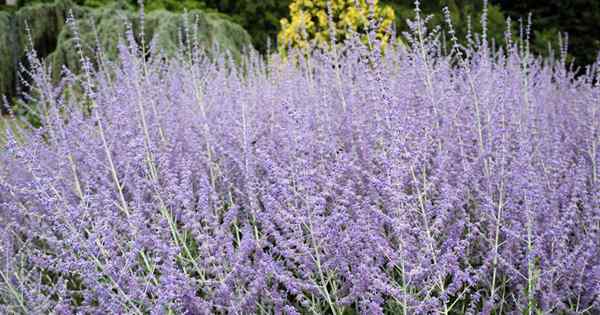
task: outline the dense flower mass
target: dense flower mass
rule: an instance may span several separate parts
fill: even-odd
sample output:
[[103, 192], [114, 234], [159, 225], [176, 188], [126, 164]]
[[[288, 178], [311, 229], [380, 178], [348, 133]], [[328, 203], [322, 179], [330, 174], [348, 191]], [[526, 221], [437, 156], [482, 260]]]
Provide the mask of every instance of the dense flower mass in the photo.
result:
[[494, 49], [484, 36], [473, 36], [466, 47], [446, 43], [418, 17], [404, 47], [389, 47], [384, 51], [364, 46], [358, 37], [333, 51], [293, 54], [266, 62], [250, 54], [237, 64], [226, 57], [207, 58], [190, 43], [174, 58], [164, 59], [158, 51], [146, 54], [131, 40], [120, 48], [119, 62], [82, 58], [83, 74], [76, 76], [65, 70], [63, 82], [53, 85], [44, 66], [31, 55], [33, 85], [30, 96], [37, 105], [41, 128], [20, 131], [19, 140], [10, 130], [6, 146], [0, 150], [0, 225], [1, 229], [0, 312], [35, 314], [452, 314], [596, 314], [600, 312], [600, 91], [597, 64], [575, 77], [563, 60], [540, 60], [528, 54], [527, 45], [508, 39], [504, 48]]

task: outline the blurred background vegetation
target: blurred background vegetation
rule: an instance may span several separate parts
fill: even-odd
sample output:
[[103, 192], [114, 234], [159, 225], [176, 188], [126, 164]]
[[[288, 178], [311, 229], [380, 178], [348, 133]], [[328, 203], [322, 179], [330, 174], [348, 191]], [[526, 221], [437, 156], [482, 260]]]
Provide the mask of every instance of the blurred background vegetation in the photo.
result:
[[[528, 14], [532, 13], [533, 29], [532, 40], [540, 53], [546, 53], [548, 42], [556, 44], [559, 32], [568, 33], [571, 53], [579, 64], [589, 64], [595, 61], [600, 47], [600, 0], [489, 0], [490, 8], [489, 21], [491, 33], [502, 39], [505, 28], [505, 18], [510, 17], [516, 25], [521, 17], [526, 22]], [[253, 46], [262, 52], [266, 51], [268, 41], [274, 44], [280, 29], [280, 20], [289, 16], [289, 6], [294, 0], [144, 0], [146, 12], [161, 9], [180, 13], [185, 9], [189, 10], [198, 9], [221, 13], [230, 20], [242, 26], [251, 35]], [[479, 17], [483, 4], [483, 0], [421, 0], [422, 12], [435, 15], [436, 20], [441, 20], [443, 7], [448, 6], [460, 31], [466, 31], [467, 16], [471, 16], [475, 30], [480, 29]], [[406, 30], [406, 19], [414, 17], [414, 0], [380, 0], [381, 4], [391, 6], [395, 12], [397, 26], [399, 30]], [[97, 8], [116, 2], [124, 2], [133, 7], [137, 7], [138, 0], [72, 0], [79, 5]], [[21, 7], [41, 2], [54, 2], [54, 0], [20, 0], [16, 3]]]
[[[73, 37], [64, 27], [64, 20], [69, 9], [73, 9], [75, 16], [85, 21], [82, 25], [82, 38], [94, 41], [91, 22], [95, 23], [103, 45], [108, 45], [108, 55], [116, 53], [116, 37], [124, 28], [123, 19], [131, 23], [134, 29], [139, 29], [138, 0], [18, 0], [16, 6], [0, 5], [0, 93], [12, 97], [19, 93], [18, 64], [26, 62], [27, 40], [24, 29], [26, 21], [31, 29], [35, 48], [42, 57], [47, 57], [57, 77], [63, 64], [77, 69], [77, 58], [73, 54]], [[162, 34], [161, 47], [168, 51], [176, 45], [182, 25], [180, 15], [186, 10], [193, 14], [200, 23], [200, 39], [206, 46], [217, 44], [239, 54], [248, 43], [264, 54], [271, 45], [271, 52], [275, 50], [282, 19], [290, 19], [290, 4], [294, 1], [308, 3], [327, 2], [319, 0], [145, 0], [143, 5], [148, 17], [147, 25], [148, 39], [157, 34]], [[569, 58], [578, 66], [585, 66], [596, 61], [600, 50], [600, 0], [490, 0], [488, 10], [488, 25], [490, 37], [499, 45], [503, 44], [507, 16], [513, 20], [513, 34], [518, 35], [520, 18], [526, 26], [528, 14], [532, 14], [531, 47], [536, 54], [547, 55], [550, 47], [556, 52], [560, 50], [558, 43], [559, 33], [569, 33]], [[480, 17], [484, 0], [421, 0], [421, 8], [424, 15], [433, 14], [432, 24], [443, 24], [442, 8], [448, 6], [459, 38], [465, 38], [469, 18], [474, 32], [481, 31]], [[406, 20], [414, 17], [414, 0], [379, 0], [379, 6], [392, 8], [394, 23], [399, 34], [408, 29]]]

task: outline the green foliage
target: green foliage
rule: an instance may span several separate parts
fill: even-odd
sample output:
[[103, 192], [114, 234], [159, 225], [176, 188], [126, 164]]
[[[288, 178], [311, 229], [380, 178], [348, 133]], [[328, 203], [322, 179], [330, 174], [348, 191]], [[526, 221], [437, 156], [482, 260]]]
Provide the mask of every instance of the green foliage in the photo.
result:
[[[595, 62], [600, 47], [600, 30], [597, 26], [600, 22], [600, 1], [592, 0], [564, 1], [548, 1], [526, 0], [515, 1], [503, 0], [490, 0], [489, 15], [489, 36], [499, 44], [503, 43], [506, 17], [510, 16], [514, 22], [513, 27], [513, 34], [518, 34], [518, 21], [521, 17], [526, 25], [528, 12], [532, 13], [533, 21], [531, 39], [532, 50], [536, 53], [547, 55], [549, 43], [555, 52], [558, 48], [558, 32], [569, 33], [569, 50], [579, 65]], [[212, 10], [222, 13], [223, 17], [241, 25], [251, 35], [253, 46], [262, 52], [266, 51], [268, 42], [274, 43], [281, 28], [279, 20], [290, 15], [288, 7], [293, 0], [144, 0], [146, 11], [163, 10], [178, 12], [200, 9], [205, 11]], [[467, 17], [471, 17], [472, 25], [475, 32], [482, 30], [479, 21], [483, 0], [421, 0], [422, 11], [426, 14], [434, 14], [434, 24], [444, 21], [440, 10], [447, 5], [451, 12], [454, 25], [457, 30], [457, 36], [463, 39], [467, 29]], [[407, 31], [406, 19], [414, 17], [414, 0], [381, 0], [382, 4], [391, 6], [395, 12], [395, 21], [399, 31]], [[133, 7], [137, 6], [137, 0], [73, 0], [77, 5], [97, 8], [116, 2], [121, 2]], [[24, 6], [43, 2], [52, 4], [53, 0], [20, 0], [17, 5]], [[14, 10], [14, 8], [3, 6], [0, 10]], [[0, 25], [5, 22], [0, 19]]]
[[7, 130], [11, 130], [11, 131], [15, 138], [15, 140], [19, 142], [22, 141], [21, 137], [19, 134], [20, 130], [26, 127], [26, 124], [14, 118], [0, 116], [0, 151], [6, 143]]
[[[144, 0], [145, 11], [150, 12], [156, 10], [165, 10], [173, 12], [180, 12], [194, 10], [198, 9], [215, 13], [220, 12], [222, 17], [240, 25], [251, 35], [253, 46], [262, 52], [266, 51], [269, 40], [274, 44], [278, 32], [280, 28], [279, 24], [280, 19], [288, 15], [289, 0], [179, 0]], [[115, 2], [122, 2], [132, 7], [137, 7], [138, 0], [74, 0], [78, 5], [92, 7], [100, 7], [111, 4]], [[53, 2], [53, 0], [21, 0], [19, 4], [21, 6], [41, 2]]]
[[9, 121], [8, 119], [1, 116], [0, 117], [0, 150], [6, 143], [6, 131], [9, 125]]
[[[72, 8], [75, 13], [79, 12], [78, 7], [74, 7], [71, 1], [65, 0], [58, 0], [53, 3], [39, 3], [29, 6], [23, 7], [18, 10], [8, 11], [0, 11], [0, 95], [7, 95], [9, 99], [17, 93], [18, 86], [17, 81], [18, 75], [17, 75], [19, 64], [26, 63], [25, 53], [32, 46], [40, 56], [45, 56], [54, 50], [56, 46], [56, 35], [60, 33], [64, 27], [67, 9]], [[29, 35], [26, 29], [29, 28]]]
[[[549, 1], [527, 0], [514, 1], [506, 0], [490, 0], [488, 27], [490, 38], [494, 38], [498, 44], [503, 43], [503, 34], [506, 29], [505, 19], [510, 16], [513, 22], [512, 29], [514, 36], [518, 38], [519, 30], [519, 20], [521, 20], [524, 28], [527, 26], [528, 14], [532, 13], [531, 49], [535, 54], [548, 55], [549, 44], [555, 52], [559, 49], [558, 44], [559, 32], [569, 33], [569, 51], [579, 66], [594, 63], [600, 50], [600, 1], [594, 0], [562, 1]], [[435, 14], [434, 23], [441, 21], [441, 9], [447, 5], [452, 12], [453, 22], [458, 30], [459, 39], [466, 32], [466, 17], [471, 15], [475, 32], [481, 30], [479, 20], [479, 13], [482, 7], [483, 0], [423, 0], [421, 4], [422, 12]], [[406, 19], [414, 16], [414, 0], [381, 0], [386, 4], [391, 5], [396, 11], [396, 22], [400, 30], [406, 30]]]
[[[189, 24], [198, 23], [198, 32], [195, 39], [203, 47], [210, 48], [217, 43], [220, 48], [230, 51], [237, 58], [244, 47], [250, 44], [250, 39], [243, 29], [231, 22], [221, 19], [217, 15], [197, 10], [188, 11], [186, 18], [182, 14], [161, 10], [156, 10], [148, 13], [145, 17], [145, 25], [144, 30], [146, 37], [144, 42], [148, 43], [154, 38], [160, 50], [167, 55], [172, 55], [176, 50], [179, 44], [179, 35], [184, 27], [184, 19], [187, 18]], [[95, 25], [104, 54], [110, 59], [115, 59], [117, 52], [117, 46], [120, 41], [124, 40], [123, 35], [126, 31], [126, 25], [131, 24], [137, 37], [140, 29], [138, 14], [130, 10], [123, 10], [119, 5], [112, 5], [92, 10], [86, 9], [85, 18], [81, 18], [78, 24], [81, 38], [84, 43], [93, 44], [96, 40], [92, 25]], [[56, 50], [48, 56], [55, 73], [59, 73], [61, 65], [66, 65], [71, 69], [77, 70], [79, 66], [79, 60], [72, 32], [66, 29], [59, 35]], [[94, 45], [86, 45], [86, 53], [94, 57]]]
[[[442, 12], [444, 7], [448, 8], [450, 13], [451, 21], [457, 37], [463, 44], [467, 44], [466, 40], [469, 27], [469, 19], [471, 26], [471, 31], [473, 34], [482, 32], [482, 25], [481, 20], [483, 9], [483, 1], [479, 0], [437, 0], [433, 1], [422, 1], [421, 8], [422, 14], [427, 15], [432, 15], [431, 21], [429, 25], [439, 25], [447, 29], [447, 24], [444, 16]], [[504, 35], [506, 28], [506, 18], [498, 5], [488, 4], [487, 13], [487, 21], [488, 37], [490, 41], [493, 40], [498, 44], [504, 44]], [[405, 31], [409, 29], [406, 20], [415, 18], [415, 10], [414, 1], [408, 0], [382, 0], [382, 2], [393, 7], [396, 13], [396, 23], [400, 31]]]
[[14, 70], [12, 66], [14, 62], [13, 50], [10, 43], [14, 43], [14, 33], [11, 31], [14, 19], [11, 13], [0, 11], [0, 94], [4, 91], [11, 91], [14, 81]]
[[[26, 63], [25, 53], [30, 47], [26, 24], [30, 27], [31, 40], [35, 49], [39, 56], [46, 57], [54, 79], [58, 79], [63, 65], [77, 72], [80, 64], [72, 32], [64, 24], [70, 9], [76, 18], [85, 53], [94, 61], [96, 37], [92, 24], [96, 29], [99, 41], [107, 58], [116, 58], [118, 42], [122, 40], [127, 25], [132, 24], [136, 36], [139, 36], [140, 22], [139, 15], [130, 1], [93, 0], [97, 3], [112, 3], [95, 8], [77, 5], [69, 0], [56, 0], [51, 3], [44, 1], [28, 1], [27, 5], [14, 12], [0, 11], [0, 95], [13, 96], [17, 94], [17, 68], [20, 63]], [[234, 57], [238, 58], [242, 50], [251, 44], [251, 39], [242, 27], [224, 18], [221, 14], [196, 9], [188, 11], [187, 17], [189, 24], [198, 23], [196, 38], [202, 47], [211, 48], [216, 44], [222, 49], [230, 51]], [[145, 16], [145, 31], [147, 44], [156, 37], [158, 48], [167, 54], [172, 54], [179, 43], [179, 34], [183, 31], [184, 17], [182, 13], [160, 10], [155, 7]], [[90, 4], [92, 0], [77, 0], [78, 3]], [[154, 1], [149, 1], [147, 5], [153, 5]]]
[[161, 10], [165, 10], [175, 12], [182, 12], [185, 10], [191, 10], [206, 9], [206, 6], [201, 1], [193, 0], [180, 0], [182, 1], [174, 0], [149, 0], [144, 2], [144, 6], [147, 11]]
[[500, 0], [501, 5], [507, 14], [517, 19], [521, 16], [526, 22], [528, 13], [532, 12], [532, 20], [534, 49], [543, 52], [547, 50], [549, 40], [553, 41], [556, 50], [559, 32], [569, 33], [569, 53], [574, 57], [577, 64], [586, 65], [595, 62], [600, 48], [600, 1], [594, 0], [560, 1], [544, 1], [528, 0], [512, 1]]
[[263, 53], [267, 50], [268, 42], [275, 44], [276, 36], [280, 29], [280, 19], [288, 16], [290, 0], [285, 0], [203, 0], [207, 7], [211, 8], [228, 15], [237, 23], [244, 27], [252, 37], [253, 46]]

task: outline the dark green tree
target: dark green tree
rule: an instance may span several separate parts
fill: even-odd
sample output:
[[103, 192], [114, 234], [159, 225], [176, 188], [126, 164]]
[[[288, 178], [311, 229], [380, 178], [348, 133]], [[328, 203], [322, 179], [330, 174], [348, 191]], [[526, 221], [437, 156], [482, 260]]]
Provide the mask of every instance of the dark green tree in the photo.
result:
[[280, 27], [280, 20], [288, 16], [290, 0], [203, 0], [207, 7], [215, 9], [230, 16], [237, 23], [244, 27], [253, 39], [253, 46], [262, 52], [266, 51], [268, 40], [274, 46]]
[[596, 0], [549, 0], [545, 1], [529, 0], [514, 1], [510, 0], [495, 0], [507, 14], [514, 18], [522, 18], [526, 21], [528, 13], [532, 13], [534, 47], [541, 51], [546, 47], [549, 40], [556, 42], [559, 32], [568, 33], [569, 43], [569, 54], [573, 56], [577, 65], [587, 65], [596, 61], [600, 47], [600, 1]]
[[[443, 14], [443, 8], [448, 7], [453, 25], [458, 39], [464, 42], [468, 31], [468, 21], [471, 20], [471, 31], [474, 33], [482, 33], [482, 28], [481, 17], [483, 10], [483, 0], [427, 0], [421, 2], [420, 7], [423, 16], [433, 15], [430, 26], [440, 25], [444, 28], [448, 27]], [[488, 7], [488, 17], [487, 21], [488, 37], [500, 45], [504, 40], [504, 32], [506, 28], [505, 16], [499, 6], [491, 4]], [[387, 0], [381, 2], [392, 6], [395, 9], [397, 26], [399, 31], [405, 31], [409, 29], [406, 20], [415, 18], [415, 8], [414, 1], [410, 0]]]

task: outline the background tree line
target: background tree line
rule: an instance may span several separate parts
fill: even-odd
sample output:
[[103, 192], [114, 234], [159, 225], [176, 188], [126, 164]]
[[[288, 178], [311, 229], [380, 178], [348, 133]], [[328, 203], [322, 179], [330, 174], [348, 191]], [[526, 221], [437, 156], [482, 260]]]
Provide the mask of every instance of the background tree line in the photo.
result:
[[[506, 26], [505, 19], [510, 16], [517, 32], [519, 19], [523, 19], [525, 25], [530, 12], [532, 16], [532, 42], [534, 50], [541, 54], [547, 54], [548, 42], [553, 43], [553, 48], [557, 50], [559, 32], [569, 33], [569, 51], [579, 65], [589, 64], [594, 62], [600, 49], [600, 0], [550, 0], [546, 1], [532, 0], [491, 0], [488, 15], [490, 32], [496, 39], [502, 39]], [[288, 16], [290, 0], [205, 0], [199, 1], [187, 0], [183, 2], [193, 2], [219, 11], [228, 15], [247, 30], [252, 37], [254, 46], [264, 52], [267, 46], [267, 40], [275, 42], [280, 26], [279, 20]], [[442, 8], [448, 5], [459, 35], [465, 35], [467, 27], [467, 16], [471, 16], [474, 31], [480, 30], [479, 19], [483, 4], [483, 0], [422, 0], [421, 5], [424, 13], [435, 15], [435, 19], [442, 21]], [[406, 30], [406, 19], [414, 17], [414, 0], [381, 0], [382, 5], [389, 5], [394, 8], [396, 15], [396, 23], [399, 30]], [[176, 0], [148, 0], [149, 5], [162, 2], [166, 6]]]
[[[489, 28], [491, 36], [502, 41], [504, 31], [506, 28], [505, 19], [510, 16], [514, 24], [514, 30], [518, 32], [518, 23], [521, 18], [526, 25], [528, 13], [532, 13], [532, 46], [535, 52], [546, 55], [548, 51], [548, 43], [552, 44], [554, 51], [558, 50], [558, 32], [569, 33], [569, 51], [577, 65], [586, 65], [594, 62], [600, 49], [600, 0], [550, 0], [546, 1], [530, 0], [490, 0], [489, 15]], [[195, 9], [201, 9], [220, 12], [246, 29], [252, 38], [253, 46], [262, 52], [266, 52], [268, 44], [275, 45], [280, 27], [280, 20], [289, 15], [289, 5], [293, 0], [144, 0], [146, 10], [165, 9], [171, 11], [179, 11]], [[483, 0], [421, 0], [421, 6], [424, 13], [434, 15], [435, 22], [442, 22], [442, 8], [447, 6], [450, 10], [459, 38], [466, 33], [468, 16], [470, 15], [474, 31], [480, 30], [479, 19]], [[393, 7], [396, 14], [396, 24], [399, 31], [406, 30], [406, 19], [414, 17], [414, 0], [381, 0], [381, 4]], [[99, 7], [116, 1], [114, 0], [74, 0], [76, 4], [93, 7]], [[37, 2], [50, 2], [54, 0], [20, 0], [17, 5], [24, 6]], [[125, 2], [134, 7], [137, 6], [138, 0], [115, 0]]]

